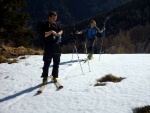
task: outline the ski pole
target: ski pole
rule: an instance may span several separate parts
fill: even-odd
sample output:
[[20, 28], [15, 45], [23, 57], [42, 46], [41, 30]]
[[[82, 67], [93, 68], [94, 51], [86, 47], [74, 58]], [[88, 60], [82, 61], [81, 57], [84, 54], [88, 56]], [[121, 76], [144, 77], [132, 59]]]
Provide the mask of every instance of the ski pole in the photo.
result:
[[73, 49], [72, 57], [71, 61], [73, 61], [73, 60], [74, 48]]
[[83, 70], [81, 64], [80, 60], [79, 62], [79, 58], [78, 51], [76, 45], [76, 40], [74, 38], [72, 42], [73, 42], [73, 45], [77, 54], [78, 60], [79, 63], [82, 71], [83, 76], [84, 75]]
[[[88, 62], [89, 72], [91, 72], [90, 68], [89, 59]], [[88, 57], [87, 53], [86, 56]]]
[[[103, 32], [102, 35], [103, 35], [102, 38], [100, 50], [99, 60], [100, 62], [102, 48], [103, 42], [104, 37], [105, 39], [105, 29]], [[104, 26], [104, 30], [105, 28], [106, 24], [106, 23], [109, 18], [110, 17], [107, 17], [104, 22], [103, 24]]]
[[[86, 47], [87, 41], [87, 36], [86, 38], [85, 46], [86, 54], [87, 59], [88, 58], [87, 49], [87, 45]], [[88, 62], [89, 72], [91, 72], [90, 68], [89, 59]]]
[[[71, 61], [73, 61], [73, 57], [74, 51], [74, 46], [73, 49], [72, 57]], [[73, 33], [71, 31], [71, 40], [73, 37]], [[72, 41], [69, 42], [74, 43]]]
[[84, 44], [85, 50], [85, 54], [87, 54], [87, 37], [86, 35], [85, 43]]
[[80, 64], [80, 65], [82, 72], [83, 76], [84, 75], [83, 70], [81, 64], [80, 60], [79, 62], [79, 57], [78, 52], [75, 44], [74, 47], [76, 51], [78, 59], [78, 61]]
[[100, 61], [102, 48], [103, 40], [105, 38], [102, 38], [100, 50], [99, 61]]

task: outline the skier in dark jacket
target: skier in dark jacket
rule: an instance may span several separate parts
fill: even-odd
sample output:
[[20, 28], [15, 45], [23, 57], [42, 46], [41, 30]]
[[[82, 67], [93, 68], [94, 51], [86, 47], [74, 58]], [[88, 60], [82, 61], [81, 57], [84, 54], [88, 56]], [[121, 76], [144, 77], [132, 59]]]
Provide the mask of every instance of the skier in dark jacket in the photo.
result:
[[93, 57], [94, 50], [94, 46], [96, 38], [96, 36], [97, 32], [102, 33], [105, 29], [100, 30], [96, 25], [96, 22], [93, 20], [91, 20], [89, 26], [85, 29], [75, 33], [78, 34], [86, 33], [86, 38], [87, 36], [86, 43], [87, 47], [86, 54], [88, 50], [89, 56], [88, 54], [88, 58], [90, 61]]
[[46, 84], [47, 82], [48, 73], [50, 64], [52, 59], [53, 59], [53, 65], [52, 74], [51, 74], [53, 77], [54, 82], [57, 82], [58, 74], [59, 65], [60, 61], [61, 52], [59, 44], [59, 40], [63, 32], [60, 26], [56, 23], [57, 17], [57, 13], [53, 11], [52, 10], [49, 14], [49, 21], [45, 23], [44, 28], [44, 35], [45, 33], [44, 42], [44, 52], [43, 59], [44, 63], [42, 75], [41, 77], [43, 77], [43, 84]]

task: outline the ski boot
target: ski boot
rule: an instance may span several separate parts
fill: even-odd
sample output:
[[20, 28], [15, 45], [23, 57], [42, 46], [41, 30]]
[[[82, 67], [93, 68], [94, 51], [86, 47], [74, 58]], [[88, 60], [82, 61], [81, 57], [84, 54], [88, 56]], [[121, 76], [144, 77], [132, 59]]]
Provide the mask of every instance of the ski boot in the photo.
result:
[[54, 83], [58, 82], [58, 78], [53, 77], [53, 79]]
[[47, 77], [44, 77], [43, 80], [43, 85], [46, 85], [48, 81]]
[[93, 59], [93, 54], [91, 52], [88, 56], [88, 59], [91, 60]]

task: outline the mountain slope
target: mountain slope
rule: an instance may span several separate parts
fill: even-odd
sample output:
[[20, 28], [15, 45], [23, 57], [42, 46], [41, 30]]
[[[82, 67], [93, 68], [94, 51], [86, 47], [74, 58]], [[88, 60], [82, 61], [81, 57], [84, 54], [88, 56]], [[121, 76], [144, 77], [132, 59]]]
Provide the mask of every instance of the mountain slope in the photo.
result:
[[[106, 36], [105, 40], [103, 44], [103, 51], [109, 53], [114, 53], [108, 50], [109, 48], [113, 49], [117, 49], [123, 53], [144, 53], [148, 51], [149, 51], [150, 43], [149, 45], [150, 40], [149, 36], [150, 22], [150, 1], [148, 0], [132, 0], [131, 2], [127, 3], [116, 8], [105, 13], [96, 15], [86, 19], [80, 22], [67, 26], [64, 27], [63, 41], [66, 44], [71, 42], [69, 40], [71, 36], [70, 33], [74, 33], [77, 31], [83, 30], [84, 29], [89, 25], [89, 21], [93, 19], [97, 22], [97, 26], [101, 29], [103, 28], [103, 24], [106, 18], [110, 17], [106, 24]], [[72, 38], [77, 39], [79, 46], [79, 52], [83, 52], [84, 46], [83, 48], [83, 44], [81, 44], [81, 41], [85, 40], [86, 37], [83, 35], [78, 36], [74, 34]], [[99, 53], [99, 49], [100, 47], [102, 34], [98, 33], [97, 36], [98, 37], [97, 44], [95, 48], [95, 53]], [[119, 46], [121, 49], [123, 50], [119, 50]], [[68, 51], [71, 52], [72, 50]], [[141, 49], [145, 48], [144, 49], [144, 50]]]
[[111, 9], [129, 1], [130, 0], [117, 0], [119, 1], [113, 0], [99, 0], [101, 1], [93, 0], [71, 0], [73, 1], [67, 0], [55, 0], [57, 1], [51, 0], [31, 0], [33, 1], [27, 0], [27, 6], [25, 10], [26, 10], [31, 14], [32, 22], [35, 22], [43, 19], [47, 19], [47, 14], [48, 16], [49, 11], [54, 10], [58, 12], [59, 16], [58, 20], [61, 20], [62, 24], [67, 24], [75, 22], [80, 21], [90, 16], [104, 12], [105, 12]]
[[74, 25], [76, 26], [70, 26], [73, 28], [71, 29], [69, 25], [69, 29], [73, 30], [74, 27], [76, 27], [76, 29], [82, 29], [86, 26], [87, 26], [90, 20], [93, 19], [97, 22], [97, 26], [100, 27], [104, 26], [103, 25], [104, 20], [105, 22], [106, 17], [110, 17], [107, 24], [106, 25], [107, 31], [111, 33], [108, 34], [117, 34], [119, 30], [127, 30], [134, 27], [138, 25], [146, 25], [150, 23], [150, 1], [148, 0], [132, 0], [132, 1], [120, 6], [109, 11], [105, 13], [96, 15], [97, 16], [93, 16], [90, 18], [88, 18], [83, 21], [82, 21], [78, 23]]

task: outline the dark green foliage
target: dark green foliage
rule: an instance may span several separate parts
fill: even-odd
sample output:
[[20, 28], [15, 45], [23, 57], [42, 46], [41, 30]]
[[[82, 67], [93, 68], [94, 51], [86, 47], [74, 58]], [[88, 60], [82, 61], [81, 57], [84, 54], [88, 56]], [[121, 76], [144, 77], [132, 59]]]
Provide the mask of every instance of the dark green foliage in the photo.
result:
[[[29, 43], [30, 41], [34, 36], [34, 35], [28, 27], [27, 29], [27, 22], [29, 21], [30, 17], [29, 13], [25, 12], [23, 12], [21, 11], [22, 7], [24, 7], [26, 4], [27, 3], [23, 0], [1, 0], [0, 4], [1, 8], [1, 13], [0, 28], [6, 29], [5, 30], [5, 36], [2, 35], [1, 37], [5, 39], [5, 40], [9, 40], [13, 41], [15, 46], [17, 46], [24, 45], [24, 46], [28, 45], [28, 41]], [[1, 35], [2, 33], [3, 33], [2, 31]]]

